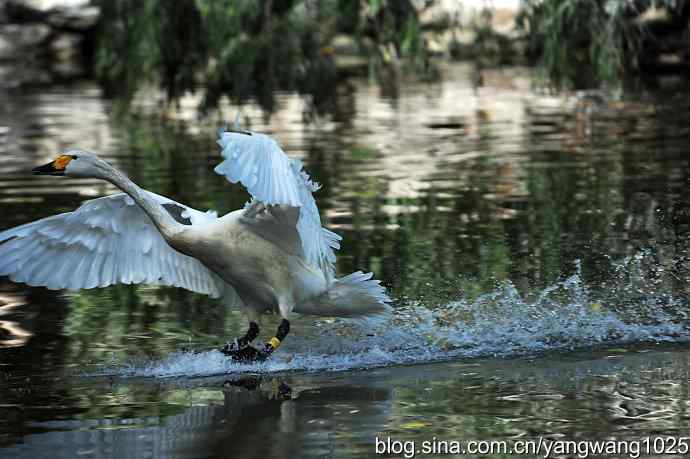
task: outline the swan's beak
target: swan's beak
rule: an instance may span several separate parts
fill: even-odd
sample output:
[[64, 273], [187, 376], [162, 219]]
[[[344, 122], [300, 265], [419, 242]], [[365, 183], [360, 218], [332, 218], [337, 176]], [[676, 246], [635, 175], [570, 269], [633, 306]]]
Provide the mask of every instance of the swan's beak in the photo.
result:
[[65, 172], [65, 168], [72, 158], [71, 156], [66, 155], [62, 155], [55, 160], [47, 164], [32, 169], [32, 175], [44, 175], [63, 176]]

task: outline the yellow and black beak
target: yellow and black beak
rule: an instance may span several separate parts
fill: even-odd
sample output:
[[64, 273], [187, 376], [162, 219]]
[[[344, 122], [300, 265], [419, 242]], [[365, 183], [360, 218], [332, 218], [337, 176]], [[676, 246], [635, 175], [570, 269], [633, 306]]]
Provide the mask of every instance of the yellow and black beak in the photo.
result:
[[53, 161], [47, 164], [32, 169], [32, 175], [47, 175], [60, 176], [64, 175], [65, 169], [66, 167], [73, 158], [71, 155], [62, 155]]

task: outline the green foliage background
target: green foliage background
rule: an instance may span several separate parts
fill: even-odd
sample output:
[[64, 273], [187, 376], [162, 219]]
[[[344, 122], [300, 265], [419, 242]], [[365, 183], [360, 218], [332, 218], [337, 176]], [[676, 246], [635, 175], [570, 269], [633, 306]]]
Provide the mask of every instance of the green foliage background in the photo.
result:
[[324, 109], [330, 104], [337, 73], [330, 44], [334, 36], [341, 33], [353, 36], [359, 52], [373, 62], [375, 67], [389, 62], [391, 48], [395, 59], [402, 58], [415, 65], [424, 63], [426, 48], [421, 36], [417, 12], [409, 0], [390, 2], [378, 0], [358, 2], [342, 0], [219, 0], [182, 0], [175, 2], [160, 2], [152, 0], [98, 0], [102, 12], [97, 29], [98, 44], [96, 54], [95, 74], [108, 94], [130, 100], [143, 85], [157, 85], [166, 92], [168, 102], [173, 103], [186, 92], [203, 91], [202, 109], [214, 108], [223, 96], [239, 102], [255, 96], [264, 109], [271, 111], [274, 104], [273, 93], [276, 89], [296, 91], [311, 96], [317, 108]]

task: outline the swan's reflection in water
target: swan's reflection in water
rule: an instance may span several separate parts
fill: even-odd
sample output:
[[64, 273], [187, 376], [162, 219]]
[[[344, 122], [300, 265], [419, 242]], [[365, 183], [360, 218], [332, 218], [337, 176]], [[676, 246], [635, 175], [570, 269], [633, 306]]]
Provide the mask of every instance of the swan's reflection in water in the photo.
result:
[[685, 345], [669, 344], [578, 351], [512, 359], [480, 359], [343, 372], [287, 373], [260, 376], [162, 379], [70, 377], [55, 381], [21, 378], [28, 398], [17, 400], [14, 408], [8, 406], [12, 399], [0, 398], [0, 432], [12, 432], [11, 436], [0, 436], [0, 458], [145, 457], [221, 457], [244, 458], [341, 457], [373, 457], [375, 436], [418, 441], [433, 439], [533, 439], [539, 436], [550, 439], [601, 439], [603, 434], [621, 440], [640, 440], [651, 433], [688, 437], [690, 356]]
[[361, 415], [372, 428], [384, 424], [390, 413], [392, 389], [356, 386], [335, 386], [294, 389], [286, 378], [250, 376], [204, 384], [202, 388], [181, 388], [175, 384], [143, 383], [149, 391], [148, 396], [138, 393], [137, 398], [161, 397], [174, 399], [184, 392], [189, 397], [185, 406], [169, 406], [176, 413], [165, 415], [166, 409], [161, 407], [158, 415], [129, 418], [121, 415], [96, 419], [56, 420], [31, 424], [32, 433], [23, 437], [16, 445], [0, 451], [0, 457], [49, 457], [54, 458], [95, 457], [136, 458], [145, 457], [259, 457], [284, 458], [299, 457], [306, 449], [312, 455], [333, 457], [352, 449], [367, 448], [376, 431], [366, 432], [362, 425], [352, 422], [352, 416]]

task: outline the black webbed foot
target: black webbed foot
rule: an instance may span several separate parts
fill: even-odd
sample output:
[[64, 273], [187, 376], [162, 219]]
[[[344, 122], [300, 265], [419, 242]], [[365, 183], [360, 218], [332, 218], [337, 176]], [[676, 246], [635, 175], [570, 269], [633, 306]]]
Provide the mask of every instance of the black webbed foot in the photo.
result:
[[269, 353], [249, 345], [240, 348], [230, 349], [226, 349], [227, 345], [223, 349], [222, 347], [221, 352], [235, 361], [244, 363], [265, 361], [270, 355]]
[[283, 318], [275, 336], [265, 343], [263, 349], [258, 349], [250, 345], [246, 337], [251, 337], [252, 341], [258, 334], [258, 326], [253, 322], [250, 323], [250, 331], [248, 331], [246, 336], [226, 345], [220, 349], [221, 352], [235, 361], [244, 363], [265, 361], [280, 345], [282, 340], [288, 335], [290, 326], [287, 320]]
[[259, 332], [258, 324], [250, 321], [248, 330], [244, 336], [235, 339], [234, 341], [226, 343], [223, 347], [218, 350], [228, 356], [240, 355], [244, 352], [251, 352], [249, 351], [242, 351], [249, 346], [250, 342], [254, 340], [258, 336]]
[[235, 339], [234, 341], [226, 343], [220, 350], [224, 354], [234, 353], [239, 351], [249, 345], [247, 342], [244, 342], [239, 339]]

